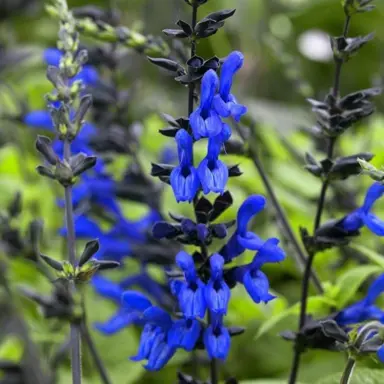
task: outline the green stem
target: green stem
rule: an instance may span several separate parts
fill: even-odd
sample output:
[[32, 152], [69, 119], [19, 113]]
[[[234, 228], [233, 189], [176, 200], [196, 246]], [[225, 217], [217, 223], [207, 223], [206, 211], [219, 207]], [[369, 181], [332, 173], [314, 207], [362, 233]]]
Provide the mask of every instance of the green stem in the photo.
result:
[[340, 380], [340, 384], [349, 384], [351, 380], [356, 363], [355, 359], [351, 357], [349, 357], [349, 358], [343, 372], [342, 376]]

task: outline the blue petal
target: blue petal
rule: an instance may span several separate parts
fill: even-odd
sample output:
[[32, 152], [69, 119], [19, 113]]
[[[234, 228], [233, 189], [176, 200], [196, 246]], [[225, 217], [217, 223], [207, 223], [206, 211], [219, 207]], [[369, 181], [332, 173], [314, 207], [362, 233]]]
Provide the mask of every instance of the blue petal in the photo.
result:
[[177, 280], [176, 279], [170, 281], [170, 289], [173, 296], [178, 297], [180, 293], [182, 288], [186, 285], [185, 281]]
[[53, 66], [58, 67], [60, 63], [60, 60], [63, 55], [61, 51], [55, 48], [48, 48], [44, 50], [43, 54], [43, 58], [46, 64], [49, 65]]
[[220, 88], [219, 92], [224, 101], [227, 102], [230, 92], [232, 85], [233, 77], [238, 70], [242, 67], [244, 59], [242, 52], [234, 51], [228, 56], [222, 66], [220, 80]]
[[258, 270], [254, 270], [250, 269], [244, 275], [243, 282], [244, 286], [248, 293], [255, 303], [259, 303], [262, 301], [266, 303], [275, 297], [269, 294], [269, 282], [267, 277], [262, 271]]
[[347, 231], [354, 232], [360, 229], [364, 224], [363, 220], [362, 219], [362, 210], [359, 208], [351, 213], [344, 217], [341, 223], [342, 228]]
[[211, 256], [209, 260], [210, 262], [210, 269], [211, 277], [214, 279], [218, 279], [222, 278], [223, 272], [224, 263], [224, 259], [220, 254], [216, 253]]
[[139, 292], [135, 291], [127, 291], [123, 293], [122, 298], [122, 305], [126, 308], [132, 311], [136, 311], [143, 312], [149, 308], [153, 306], [150, 300], [143, 294]]
[[23, 123], [31, 127], [36, 128], [47, 129], [45, 130], [53, 131], [54, 128], [51, 116], [49, 112], [44, 110], [39, 110], [35, 111], [32, 111], [23, 116]]
[[98, 82], [99, 78], [99, 75], [97, 71], [94, 67], [89, 65], [85, 65], [81, 71], [73, 78], [74, 81], [79, 80], [83, 81], [85, 85], [94, 85]]
[[[173, 169], [170, 176], [170, 181], [175, 197], [178, 202], [183, 201], [187, 201], [191, 202], [195, 196], [200, 184], [197, 172], [193, 167], [186, 169], [179, 166]], [[187, 171], [187, 176], [185, 176], [185, 171]]]
[[200, 182], [202, 186], [204, 194], [208, 194], [209, 192], [222, 193], [224, 192], [229, 175], [227, 166], [219, 160], [213, 161], [209, 161], [205, 158], [200, 164], [197, 171], [199, 176]]
[[179, 162], [186, 166], [192, 165], [193, 159], [193, 142], [192, 138], [185, 129], [180, 129], [177, 133], [175, 137], [176, 143], [177, 143]]
[[[97, 223], [84, 215], [80, 215], [75, 218], [75, 227], [76, 237], [81, 238], [102, 238], [103, 234]], [[62, 227], [59, 232], [61, 236], [67, 236], [67, 231], [66, 227]]]
[[384, 292], [384, 274], [382, 274], [373, 281], [368, 290], [368, 292], [366, 298], [366, 305], [370, 305], [374, 303], [379, 295]]
[[258, 250], [262, 247], [264, 243], [262, 239], [258, 236], [255, 234], [251, 232], [246, 232], [245, 236], [238, 235], [237, 238], [242, 247], [249, 250]]
[[384, 184], [383, 184], [376, 182], [368, 189], [364, 202], [363, 207], [362, 206], [363, 211], [367, 213], [372, 207], [376, 200], [378, 200], [384, 193]]
[[264, 209], [266, 204], [266, 200], [263, 196], [259, 195], [252, 195], [245, 200], [241, 206], [238, 212], [237, 217], [237, 231], [240, 236], [245, 236], [247, 229], [248, 224], [252, 217]]
[[146, 324], [143, 329], [140, 340], [139, 349], [137, 355], [132, 357], [131, 358], [132, 361], [138, 361], [146, 359], [149, 357], [151, 350], [155, 342], [157, 334], [159, 333], [163, 333], [161, 329], [151, 324]]
[[214, 70], [210, 69], [204, 75], [201, 82], [201, 90], [200, 107], [203, 111], [207, 111], [211, 108], [212, 102], [218, 86], [219, 80], [217, 75]]
[[156, 325], [161, 327], [162, 329], [167, 330], [171, 328], [172, 324], [172, 320], [170, 315], [164, 310], [158, 307], [153, 306], [149, 306], [143, 313], [143, 319], [145, 323], [148, 323]]
[[121, 302], [123, 291], [119, 284], [116, 283], [110, 280], [99, 275], [96, 275], [92, 277], [91, 283], [97, 293], [107, 298], [109, 298], [119, 303]]
[[157, 371], [164, 367], [168, 361], [172, 358], [177, 348], [170, 347], [166, 341], [166, 336], [164, 333], [162, 334], [159, 333], [156, 337], [150, 353], [148, 358], [148, 362], [145, 366], [146, 369], [152, 371]]
[[196, 280], [197, 277], [195, 267], [194, 261], [191, 255], [184, 251], [180, 251], [176, 256], [176, 263], [179, 267], [184, 273], [187, 280], [187, 281], [191, 281]]
[[366, 304], [365, 300], [362, 300], [346, 308], [339, 312], [335, 319], [335, 320], [338, 324], [343, 326], [346, 325], [359, 323], [360, 321], [364, 321], [368, 319], [366, 317], [365, 319], [366, 308]]
[[285, 257], [285, 251], [278, 246], [280, 240], [276, 238], [270, 238], [265, 242], [259, 250], [252, 263], [254, 268], [259, 269], [263, 264], [268, 263], [275, 263], [283, 261]]
[[223, 125], [223, 124], [219, 116], [215, 111], [211, 110], [208, 112], [208, 116], [205, 120], [204, 132], [200, 132], [201, 137], [209, 137], [209, 138], [217, 136], [222, 131]]
[[384, 236], [384, 221], [380, 220], [376, 215], [368, 213], [362, 217], [364, 223], [367, 227], [369, 229], [375, 234], [378, 236]]
[[384, 363], [384, 345], [382, 345], [378, 350], [377, 352], [377, 356], [380, 361], [380, 362]]
[[230, 348], [231, 341], [230, 336], [228, 331], [225, 327], [221, 326], [220, 332], [217, 336], [213, 331], [213, 327], [211, 325], [204, 331], [204, 342], [208, 355], [210, 359], [215, 359], [213, 358], [224, 360], [227, 358]]
[[201, 115], [201, 110], [202, 109], [198, 108], [193, 112], [191, 113], [190, 118], [190, 124], [193, 132], [194, 140], [198, 140], [203, 136], [200, 134], [205, 132], [205, 122]]
[[130, 325], [135, 323], [137, 319], [137, 314], [128, 312], [123, 310], [120, 310], [105, 323], [96, 323], [94, 327], [101, 332], [107, 335], [111, 335], [116, 333]]
[[231, 237], [227, 243], [220, 251], [220, 253], [224, 258], [226, 262], [230, 262], [233, 258], [237, 257], [245, 251], [245, 249], [240, 243], [238, 239], [239, 237], [236, 232], [231, 236]]
[[193, 284], [198, 286], [196, 287], [194, 285], [193, 289], [188, 285], [185, 285], [181, 287], [178, 297], [180, 307], [186, 319], [192, 319], [198, 317], [203, 318], [205, 314], [206, 308], [206, 302], [204, 292], [204, 284], [199, 279]]
[[219, 314], [223, 314], [223, 315], [227, 313], [228, 305], [230, 298], [230, 290], [228, 286], [224, 280], [215, 280], [211, 279], [208, 283], [205, 288], [205, 298], [207, 303], [207, 307], [208, 307], [210, 311]]
[[216, 95], [214, 98], [213, 102], [213, 106], [215, 110], [220, 116], [225, 118], [230, 116], [231, 112], [229, 107], [227, 103], [224, 101], [220, 95]]
[[179, 348], [183, 348], [188, 351], [192, 351], [196, 344], [200, 334], [202, 328], [200, 322], [192, 319], [188, 320], [182, 319], [175, 322], [172, 327], [168, 333], [168, 344], [172, 347]]

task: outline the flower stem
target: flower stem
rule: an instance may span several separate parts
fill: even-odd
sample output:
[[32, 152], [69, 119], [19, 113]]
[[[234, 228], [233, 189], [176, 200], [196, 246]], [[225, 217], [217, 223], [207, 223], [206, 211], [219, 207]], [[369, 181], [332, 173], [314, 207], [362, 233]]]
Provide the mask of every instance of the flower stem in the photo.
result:
[[[68, 260], [75, 268], [76, 259], [75, 250], [75, 234], [72, 198], [72, 186], [65, 186], [65, 210], [67, 230], [67, 238]], [[78, 324], [71, 322], [70, 329], [71, 351], [72, 380], [73, 384], [81, 384], [81, 357], [80, 334], [80, 329]], [[69, 162], [71, 155], [70, 143], [68, 139], [64, 139], [64, 160]], [[71, 291], [75, 293], [76, 289], [75, 283], [73, 280], [69, 282]]]
[[[194, 94], [195, 86], [194, 82], [190, 82], [189, 85], [188, 109], [188, 117], [193, 112], [194, 104]], [[197, 21], [197, 13], [198, 7], [199, 6], [194, 3], [192, 7], [192, 21], [191, 25], [193, 32], [195, 28]], [[192, 37], [191, 46], [191, 58], [196, 55], [196, 40], [194, 36]]]
[[104, 384], [110, 384], [112, 383], [108, 376], [107, 370], [106, 369], [97, 350], [96, 346], [93, 340], [86, 323], [84, 320], [81, 325], [81, 334], [90, 352], [93, 359], [95, 365], [99, 373], [101, 380]]
[[[310, 252], [309, 255], [303, 277], [302, 284], [301, 302], [299, 322], [299, 333], [305, 324], [307, 316], [307, 302], [309, 291], [309, 280], [311, 273], [312, 266], [316, 252]], [[327, 177], [323, 182], [318, 202], [316, 216], [315, 215], [313, 234], [314, 236], [321, 223], [321, 219], [325, 204], [326, 195], [329, 185], [329, 180]], [[295, 384], [296, 382], [299, 369], [301, 355], [302, 351], [298, 344], [299, 337], [295, 344], [293, 361], [289, 380], [289, 384]], [[336, 66], [333, 86], [332, 91], [332, 96], [336, 99], [339, 97], [341, 72], [343, 60], [335, 58]], [[332, 160], [334, 153], [334, 149], [336, 141], [336, 137], [328, 137], [327, 159]], [[345, 20], [343, 31], [343, 35], [346, 39], [348, 33], [351, 19], [348, 15]]]
[[342, 376], [340, 380], [340, 384], [349, 384], [351, 380], [356, 363], [355, 359], [351, 357], [349, 357], [346, 365], [343, 372]]

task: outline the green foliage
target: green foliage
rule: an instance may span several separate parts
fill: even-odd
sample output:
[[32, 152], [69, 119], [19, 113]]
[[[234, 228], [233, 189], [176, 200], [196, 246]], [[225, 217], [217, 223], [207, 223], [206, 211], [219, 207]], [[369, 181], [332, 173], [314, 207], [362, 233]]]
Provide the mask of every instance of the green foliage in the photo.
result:
[[[361, 369], [357, 368], [353, 373], [352, 380], [351, 378], [350, 384], [382, 384], [384, 381], [384, 371], [377, 369]], [[339, 384], [341, 376], [342, 376], [342, 372], [338, 373], [340, 374], [336, 374], [329, 376], [327, 376], [315, 382], [315, 384]]]
[[24, 345], [22, 340], [15, 336], [9, 335], [4, 339], [0, 345], [0, 360], [8, 362], [16, 363], [20, 363], [24, 353]]

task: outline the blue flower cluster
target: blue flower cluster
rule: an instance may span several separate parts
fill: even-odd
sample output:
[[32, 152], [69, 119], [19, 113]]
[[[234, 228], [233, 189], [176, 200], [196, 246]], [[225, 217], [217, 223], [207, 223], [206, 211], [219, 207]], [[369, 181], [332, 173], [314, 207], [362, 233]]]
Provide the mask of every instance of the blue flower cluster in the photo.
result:
[[[221, 119], [231, 117], [238, 121], [247, 111], [246, 107], [238, 103], [236, 99], [230, 92], [234, 75], [242, 67], [244, 59], [242, 53], [235, 51], [229, 55], [222, 66], [220, 80], [213, 69], [208, 70], [202, 78], [200, 104], [190, 117], [190, 125], [192, 129], [193, 137], [184, 129], [179, 130], [176, 136], [176, 141], [178, 150], [179, 164], [171, 173], [170, 181], [177, 201], [192, 201], [200, 187], [206, 195], [210, 192], [223, 193], [228, 179], [228, 167], [218, 158], [223, 145], [231, 137], [231, 128]], [[202, 138], [208, 138], [207, 155], [195, 169], [193, 159], [193, 142]]]
[[[150, 370], [159, 370], [165, 365], [178, 349], [190, 351], [200, 345], [204, 345], [210, 359], [227, 359], [231, 343], [231, 329], [225, 326], [224, 318], [227, 313], [232, 289], [237, 283], [243, 284], [246, 290], [255, 303], [268, 302], [275, 297], [269, 292], [269, 280], [261, 268], [267, 263], [278, 263], [286, 257], [284, 252], [278, 245], [280, 240], [272, 238], [265, 241], [247, 229], [251, 219], [265, 208], [266, 200], [263, 196], [255, 195], [244, 200], [237, 214], [237, 226], [233, 234], [219, 252], [208, 254], [207, 247], [212, 236], [223, 239], [227, 236], [226, 226], [222, 223], [212, 223], [220, 214], [212, 216], [212, 211], [196, 223], [187, 218], [176, 219], [181, 224], [172, 224], [162, 221], [154, 224], [153, 233], [156, 238], [174, 238], [180, 235], [180, 241], [189, 244], [200, 245], [203, 260], [196, 261], [194, 257], [185, 251], [180, 251], [176, 256], [177, 271], [170, 271], [169, 284], [173, 295], [177, 300], [179, 312], [175, 314], [174, 318], [162, 309], [152, 305], [144, 295], [130, 291], [123, 294], [123, 308], [144, 326], [138, 353], [133, 360], [147, 360], [146, 368]], [[231, 135], [231, 128], [221, 119], [231, 117], [238, 121], [246, 111], [246, 107], [239, 104], [230, 92], [233, 77], [243, 64], [243, 55], [239, 52], [232, 52], [222, 64], [220, 80], [214, 70], [208, 70], [204, 75], [201, 82], [201, 93], [199, 106], [190, 116], [190, 133], [185, 129], [179, 129], [176, 135], [179, 163], [170, 176], [170, 181], [177, 201], [194, 201], [198, 220], [199, 191], [224, 194], [228, 176], [228, 168], [219, 158], [221, 148]], [[196, 169], [193, 163], [193, 142], [205, 138], [209, 141], [207, 155]], [[247, 250], [254, 250], [256, 254], [251, 262], [245, 265], [225, 268], [227, 264]], [[215, 208], [205, 199], [205, 206]]]

